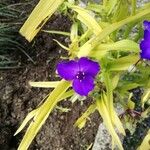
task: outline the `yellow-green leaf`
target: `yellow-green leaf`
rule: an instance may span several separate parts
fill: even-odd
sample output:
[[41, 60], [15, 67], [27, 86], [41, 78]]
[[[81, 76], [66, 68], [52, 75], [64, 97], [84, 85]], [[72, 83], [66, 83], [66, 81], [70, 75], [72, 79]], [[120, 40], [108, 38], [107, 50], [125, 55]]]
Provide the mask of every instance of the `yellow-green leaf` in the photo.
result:
[[58, 85], [51, 93], [45, 102], [39, 107], [38, 112], [36, 112], [36, 114], [33, 119], [34, 119], [29, 126], [18, 148], [20, 150], [27, 150], [30, 144], [42, 126], [45, 122], [50, 113], [56, 105], [57, 103], [61, 98], [65, 92], [70, 86], [70, 82], [69, 82], [62, 80]]
[[40, 82], [34, 82], [30, 81], [29, 84], [29, 85], [33, 87], [46, 88], [54, 88], [58, 85], [60, 81], [54, 81]]
[[121, 122], [121, 121], [118, 116], [117, 113], [116, 113], [112, 103], [110, 103], [106, 95], [105, 94], [104, 92], [103, 95], [103, 99], [105, 103], [107, 109], [109, 113], [110, 118], [113, 126], [115, 126], [121, 134], [125, 135], [125, 131]]
[[125, 109], [134, 109], [135, 105], [135, 104], [131, 99], [133, 95], [132, 92], [129, 96], [127, 104], [127, 108]]
[[75, 92], [72, 90], [68, 90], [70, 91], [65, 92], [61, 97], [59, 101], [64, 100], [62, 99], [67, 99], [67, 98], [72, 96]]
[[138, 149], [139, 150], [149, 150], [150, 148], [150, 129], [147, 135], [146, 135], [142, 143]]
[[97, 99], [96, 102], [97, 108], [99, 112], [103, 119], [103, 121], [107, 129], [111, 135], [113, 139], [117, 145], [120, 150], [123, 150], [123, 148], [120, 140], [118, 136], [115, 131], [115, 130], [111, 121], [111, 119], [109, 115], [109, 113], [106, 107], [102, 98], [101, 99]]
[[96, 109], [96, 105], [94, 104], [93, 104], [89, 106], [87, 110], [83, 113], [81, 117], [79, 118], [78, 119], [75, 123], [75, 127], [76, 126], [80, 129], [84, 127], [87, 119], [91, 113], [92, 114]]
[[98, 24], [94, 18], [94, 17], [91, 16], [88, 11], [80, 7], [76, 6], [71, 6], [72, 9], [78, 13], [78, 14], [77, 18], [83, 23], [92, 31], [93, 31], [95, 35], [98, 35], [102, 30], [102, 29], [99, 24]]
[[91, 143], [86, 150], [91, 150], [93, 145], [93, 143]]
[[65, 46], [55, 39], [53, 39], [56, 43], [64, 49], [68, 51], [71, 50], [69, 48]]
[[63, 2], [65, 0], [40, 0], [36, 7], [35, 8], [32, 12], [29, 17], [24, 24], [20, 30], [20, 32], [29, 42], [32, 41], [32, 40], [40, 30], [47, 21], [51, 16]]
[[113, 91], [117, 86], [120, 78], [120, 74], [116, 74], [112, 79], [112, 85]]
[[101, 44], [98, 46], [97, 46], [95, 51], [93, 52], [101, 53], [101, 51], [112, 51], [110, 50], [124, 51], [139, 52], [140, 48], [139, 50], [139, 44], [136, 43], [136, 42], [129, 40], [123, 40], [113, 43]]
[[88, 3], [90, 4], [86, 7], [88, 10], [91, 10], [98, 13], [102, 13], [100, 14], [104, 13], [104, 7], [102, 5], [98, 4], [92, 4]]
[[130, 55], [128, 56], [122, 57], [115, 60], [110, 63], [109, 67], [110, 71], [121, 71], [129, 69], [129, 66], [130, 68], [132, 64], [133, 66], [131, 67], [134, 67], [134, 64], [141, 58], [137, 55]]
[[[19, 128], [17, 130], [14, 135], [17, 135], [20, 131], [21, 133], [21, 131], [26, 125], [36, 114], [37, 112], [38, 114], [38, 111], [40, 107], [39, 106], [38, 108], [30, 112], [26, 117]], [[70, 90], [66, 92], [61, 96], [62, 97], [58, 100], [60, 101], [67, 98], [72, 96], [74, 93], [74, 91], [72, 90]], [[51, 94], [49, 94], [40, 102], [42, 102]], [[38, 105], [40, 106], [40, 104]]]
[[150, 14], [150, 9], [148, 8], [140, 12], [133, 16], [131, 16], [125, 19], [120, 21], [107, 26], [107, 27], [102, 30], [97, 36], [93, 37], [83, 45], [80, 47], [78, 55], [79, 58], [84, 56], [88, 56], [92, 49], [93, 49], [100, 44], [102, 40], [103, 40], [110, 34], [114, 31], [120, 28], [124, 25], [131, 22], [135, 22], [139, 20], [140, 19], [142, 20], [144, 16], [148, 16], [146, 15]]
[[71, 28], [71, 31], [70, 38], [73, 43], [75, 39], [76, 41], [78, 37], [78, 27], [77, 23], [74, 23]]
[[34, 110], [29, 113], [24, 120], [21, 125], [17, 130], [14, 135], [14, 136], [18, 134], [26, 125], [36, 114], [38, 112], [39, 108], [38, 108]]
[[[114, 109], [113, 102], [113, 86], [111, 82], [112, 78], [110, 78], [110, 76], [108, 72], [104, 72], [103, 74], [104, 78], [104, 81], [106, 86], [107, 92], [106, 94], [104, 92], [103, 94], [103, 98], [107, 107], [108, 111], [110, 115], [111, 120], [113, 125], [116, 126], [116, 127], [120, 133], [123, 133], [121, 134], [125, 135], [125, 132], [122, 124], [119, 118]], [[106, 95], [107, 94], [107, 97]]]
[[55, 34], [67, 36], [70, 36], [70, 33], [68, 32], [61, 31], [49, 30], [41, 30], [46, 33]]
[[150, 89], [146, 89], [143, 95], [141, 101], [142, 99], [142, 106], [144, 106], [144, 103], [149, 99], [150, 95]]
[[139, 53], [139, 44], [136, 43], [136, 42], [129, 40], [122, 40], [114, 43], [100, 44], [96, 47], [94, 47], [96, 48], [92, 50], [94, 51], [91, 51], [89, 55], [97, 58], [100, 58], [106, 54], [110, 51], [121, 51], [128, 52], [126, 51], [132, 52]]

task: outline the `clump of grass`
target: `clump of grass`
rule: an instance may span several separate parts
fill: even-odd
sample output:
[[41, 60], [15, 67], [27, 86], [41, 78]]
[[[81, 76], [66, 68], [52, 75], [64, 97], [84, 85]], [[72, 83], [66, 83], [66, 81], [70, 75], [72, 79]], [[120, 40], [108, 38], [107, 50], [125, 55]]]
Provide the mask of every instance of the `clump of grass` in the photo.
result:
[[19, 14], [20, 12], [16, 9], [12, 8], [13, 5], [9, 5], [2, 3], [0, 3], [0, 17], [1, 17], [0, 21], [10, 21], [12, 19], [18, 19]]
[[25, 47], [22, 43], [22, 40], [18, 32], [21, 25], [26, 17], [26, 14], [20, 9], [30, 3], [7, 4], [9, 3], [0, 3], [0, 69], [7, 69], [14, 68], [18, 68], [20, 63], [19, 62], [18, 60], [13, 60], [15, 59], [11, 56], [13, 52], [17, 52], [21, 51], [23, 53], [32, 61], [32, 60], [29, 55], [25, 52]]

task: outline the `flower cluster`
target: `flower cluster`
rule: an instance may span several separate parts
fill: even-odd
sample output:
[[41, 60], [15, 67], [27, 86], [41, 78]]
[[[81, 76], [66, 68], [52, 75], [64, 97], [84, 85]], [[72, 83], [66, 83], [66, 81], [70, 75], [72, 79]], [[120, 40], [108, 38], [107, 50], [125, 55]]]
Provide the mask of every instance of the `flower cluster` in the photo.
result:
[[144, 37], [141, 42], [140, 45], [141, 52], [140, 55], [142, 59], [145, 59], [150, 60], [150, 22], [149, 21], [145, 21], [143, 22], [144, 28]]
[[79, 61], [71, 60], [66, 62], [62, 62], [57, 65], [57, 71], [60, 76], [66, 80], [71, 81], [73, 81], [72, 85], [75, 92], [82, 96], [87, 96], [89, 92], [93, 90], [94, 88], [94, 81], [95, 77], [100, 70], [100, 68], [99, 63], [89, 59], [85, 57], [83, 57], [78, 60]]
[[[60, 76], [66, 80], [71, 81], [72, 81], [72, 86], [75, 92], [82, 96], [87, 96], [91, 90], [92, 91], [94, 88], [94, 80], [96, 76], [100, 70], [100, 66], [99, 63], [89, 59], [90, 58], [83, 57], [78, 60], [77, 61], [73, 60], [62, 62], [57, 65], [57, 71]], [[150, 60], [150, 23], [149, 21], [145, 21], [143, 22], [144, 26], [144, 38], [141, 40], [140, 45], [141, 52], [140, 53], [141, 58], [144, 59]]]

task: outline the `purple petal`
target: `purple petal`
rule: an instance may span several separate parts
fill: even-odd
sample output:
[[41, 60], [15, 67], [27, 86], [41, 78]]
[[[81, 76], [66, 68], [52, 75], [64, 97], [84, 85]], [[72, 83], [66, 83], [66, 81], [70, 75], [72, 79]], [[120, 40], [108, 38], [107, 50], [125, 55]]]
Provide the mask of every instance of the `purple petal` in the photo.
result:
[[145, 21], [143, 22], [144, 28], [144, 29], [148, 30], [150, 33], [150, 22], [149, 21]]
[[144, 40], [142, 40], [140, 44], [141, 53], [140, 54], [141, 58], [150, 60], [150, 41]]
[[144, 40], [148, 40], [150, 43], [150, 31], [146, 30], [144, 30]]
[[141, 58], [145, 59], [150, 60], [150, 48], [148, 49], [144, 52], [142, 51], [140, 54]]
[[94, 88], [94, 78], [93, 80], [92, 76], [84, 76], [86, 77], [82, 80], [76, 79], [74, 79], [73, 84], [73, 88], [75, 92], [82, 96], [87, 96], [89, 92], [93, 90]]
[[83, 58], [80, 58], [78, 64], [79, 62], [80, 71], [84, 72], [84, 73], [93, 76], [91, 77], [95, 77], [100, 70], [100, 66], [98, 62], [91, 60], [85, 57], [81, 57]]
[[77, 62], [72, 60], [67, 62], [62, 62], [58, 64], [56, 68], [57, 68], [57, 71], [60, 76], [66, 80], [73, 80], [76, 74], [79, 70], [79, 66]]
[[140, 48], [143, 52], [144, 51], [149, 48], [150, 48], [150, 41], [142, 40], [140, 44]]

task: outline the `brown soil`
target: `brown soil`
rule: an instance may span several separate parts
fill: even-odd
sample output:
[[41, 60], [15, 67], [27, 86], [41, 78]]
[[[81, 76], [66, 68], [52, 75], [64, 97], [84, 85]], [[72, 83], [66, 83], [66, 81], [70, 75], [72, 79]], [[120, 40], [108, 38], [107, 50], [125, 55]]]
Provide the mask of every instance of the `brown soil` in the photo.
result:
[[[27, 53], [31, 56], [35, 63], [30, 62], [24, 55], [19, 55], [20, 60], [22, 68], [14, 70], [0, 71], [0, 150], [16, 150], [24, 134], [25, 130], [18, 135], [14, 137], [13, 135], [16, 130], [19, 126], [27, 114], [32, 110], [37, 107], [40, 102], [50, 91], [49, 89], [32, 88], [28, 86], [28, 81], [40, 81], [55, 80], [59, 79], [55, 77], [55, 67], [61, 56], [66, 56], [66, 54], [53, 40], [54, 38], [64, 43], [67, 41], [65, 37], [53, 35], [49, 35], [45, 33], [41, 32], [31, 45], [26, 43], [27, 47], [32, 46], [32, 48], [27, 48]], [[59, 105], [73, 109], [67, 113], [63, 113], [58, 110], [54, 110], [36, 137], [29, 149], [32, 150], [85, 150], [94, 140], [98, 127], [100, 121], [99, 116], [96, 112], [92, 115], [91, 120], [85, 128], [80, 130], [72, 126], [81, 113], [84, 112], [89, 105], [91, 101], [90, 99], [86, 99], [81, 107], [80, 102], [76, 102], [75, 105], [68, 101], [64, 101]], [[44, 28], [69, 31], [70, 23], [67, 18], [57, 14], [57, 17], [54, 16]], [[13, 56], [18, 58], [18, 53]]]

